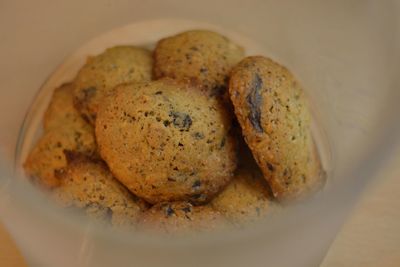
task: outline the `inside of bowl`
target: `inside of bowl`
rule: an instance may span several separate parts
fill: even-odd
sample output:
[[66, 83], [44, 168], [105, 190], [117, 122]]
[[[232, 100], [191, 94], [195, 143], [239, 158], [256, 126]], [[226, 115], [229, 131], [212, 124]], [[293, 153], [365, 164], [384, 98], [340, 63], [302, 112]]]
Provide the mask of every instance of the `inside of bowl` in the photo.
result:
[[[0, 142], [4, 161], [0, 183], [13, 182], [10, 170], [14, 165], [18, 167], [32, 144], [39, 128], [41, 115], [48, 101], [51, 90], [64, 79], [71, 79], [87, 53], [95, 53], [114, 42], [105, 42], [98, 46], [104, 33], [127, 24], [125, 30], [142, 24], [140, 34], [135, 36], [125, 35], [126, 41], [146, 45], [161, 37], [177, 31], [195, 27], [214, 27], [239, 42], [246, 35], [245, 42], [253, 42], [249, 54], [263, 53], [277, 60], [291, 69], [306, 88], [317, 123], [316, 127], [320, 129], [329, 150], [332, 173], [331, 177], [345, 184], [356, 175], [368, 176], [373, 166], [370, 161], [386, 153], [399, 131], [398, 120], [399, 79], [398, 74], [400, 60], [399, 55], [398, 13], [394, 1], [305, 1], [247, 1], [245, 6], [238, 4], [242, 1], [230, 1], [229, 8], [222, 2], [149, 1], [145, 2], [127, 1], [111, 2], [105, 1], [66, 1], [56, 4], [51, 1], [15, 1], [5, 4], [0, 17], [0, 30], [4, 35], [0, 47], [0, 57], [5, 64], [0, 65], [0, 105], [4, 111], [0, 115]], [[318, 227], [326, 245], [340, 223], [339, 217], [332, 218], [322, 207], [319, 215], [314, 213], [306, 222], [313, 222], [297, 233], [296, 243], [288, 236], [281, 234], [282, 245], [289, 252], [314, 243], [310, 253], [301, 253], [290, 260], [299, 262], [320, 252], [314, 235], [309, 235], [318, 222], [326, 226], [329, 218], [333, 230], [325, 233]], [[29, 232], [30, 236], [36, 236], [53, 230], [49, 225], [54, 218], [37, 217], [31, 220], [38, 230]], [[35, 217], [35, 213], [19, 213], [5, 207], [10, 218], [20, 218], [14, 228], [21, 232], [19, 239], [26, 240], [22, 234], [23, 221], [29, 221], [28, 215]], [[23, 187], [12, 197], [21, 201], [19, 208], [35, 199], [28, 191], [33, 188]], [[269, 247], [269, 256], [278, 263], [279, 245]], [[32, 253], [45, 255], [45, 251], [29, 242]], [[70, 244], [83, 244], [83, 237], [93, 236], [82, 231], [79, 236], [81, 240]], [[55, 69], [59, 71], [53, 74], [35, 98], [35, 94]], [[66, 227], [56, 224], [61, 222], [52, 225], [55, 234]], [[19, 132], [27, 110], [28, 116], [18, 142]], [[242, 261], [233, 255], [231, 266]], [[259, 251], [259, 247], [245, 254], [250, 256]], [[358, 172], [364, 165], [367, 172]], [[352, 191], [355, 197], [361, 188]], [[143, 257], [149, 253], [142, 248]], [[166, 260], [168, 255], [163, 256], [158, 261]], [[77, 49], [86, 43], [85, 50]], [[340, 210], [343, 206], [329, 206]], [[36, 99], [30, 110], [32, 99]], [[95, 262], [102, 262], [100, 256]], [[6, 25], [16, 25], [12, 29]]]

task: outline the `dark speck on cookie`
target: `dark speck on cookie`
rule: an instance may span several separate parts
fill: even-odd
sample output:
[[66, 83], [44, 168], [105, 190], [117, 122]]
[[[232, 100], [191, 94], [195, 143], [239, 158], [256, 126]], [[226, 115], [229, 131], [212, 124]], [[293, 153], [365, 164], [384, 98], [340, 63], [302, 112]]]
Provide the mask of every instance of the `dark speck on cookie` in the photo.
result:
[[200, 139], [204, 139], [204, 134], [200, 132], [195, 132], [194, 135], [195, 139], [200, 140]]
[[173, 208], [172, 210], [172, 207], [168, 205], [166, 209], [165, 208], [165, 213], [167, 217], [168, 217], [172, 216], [175, 212]]
[[248, 117], [253, 127], [254, 127], [257, 132], [262, 133], [263, 129], [261, 123], [261, 109], [262, 99], [260, 91], [262, 88], [263, 82], [260, 76], [256, 73], [254, 76], [252, 83], [251, 91], [247, 97], [246, 97], [250, 110]]
[[188, 114], [180, 112], [170, 112], [170, 117], [172, 117], [172, 122], [174, 126], [183, 130], [188, 131], [190, 127], [192, 124], [192, 120], [190, 116]]
[[189, 206], [185, 206], [187, 207], [182, 208], [182, 212], [183, 210], [186, 214], [187, 213], [191, 212], [191, 207]]
[[82, 90], [83, 96], [85, 100], [88, 99], [92, 98], [96, 93], [97, 89], [96, 87], [92, 86], [93, 87], [89, 87]]
[[200, 180], [196, 180], [193, 184], [192, 187], [195, 191], [196, 190], [200, 188], [201, 186], [201, 181]]
[[269, 169], [272, 173], [275, 169], [274, 166], [270, 163], [269, 162], [265, 163], [267, 164], [268, 171]]

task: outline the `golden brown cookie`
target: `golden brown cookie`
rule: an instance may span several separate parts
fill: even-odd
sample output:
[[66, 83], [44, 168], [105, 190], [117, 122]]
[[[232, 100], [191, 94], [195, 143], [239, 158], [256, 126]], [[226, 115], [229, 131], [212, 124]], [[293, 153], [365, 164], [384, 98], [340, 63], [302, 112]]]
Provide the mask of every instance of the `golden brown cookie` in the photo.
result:
[[122, 83], [150, 81], [152, 73], [152, 59], [151, 52], [145, 49], [132, 46], [117, 46], [108, 49], [101, 54], [94, 57], [90, 57], [78, 73], [75, 81], [74, 100], [75, 105], [86, 120], [93, 124], [95, 120], [98, 108], [104, 96], [111, 92], [115, 86]]
[[280, 200], [297, 198], [321, 187], [325, 179], [310, 130], [310, 113], [303, 90], [293, 76], [286, 68], [267, 58], [259, 56], [245, 58], [232, 70], [229, 86], [229, 91], [236, 115], [241, 126], [244, 137], [265, 177], [270, 185], [274, 196]]
[[231, 125], [231, 116], [215, 98], [209, 99], [198, 90], [170, 79], [163, 79], [157, 81], [140, 84], [121, 85], [100, 109], [96, 123], [96, 135], [101, 156], [106, 161], [115, 177], [134, 193], [151, 203], [179, 200], [190, 200], [197, 203], [207, 201], [231, 180], [236, 166], [236, 150], [235, 141], [229, 133]]
[[173, 202], [171, 203], [161, 203], [157, 204], [142, 214], [139, 220], [139, 227], [144, 230], [149, 230], [158, 232], [171, 234], [193, 232], [202, 232], [209, 231], [228, 226], [227, 222], [220, 213], [209, 206], [194, 206], [187, 202]]
[[206, 30], [191, 30], [160, 40], [157, 44], [154, 53], [154, 74], [156, 78], [168, 77], [189, 82], [193, 85], [199, 86], [211, 96], [216, 95], [222, 95], [226, 92], [228, 76], [231, 68], [243, 58], [244, 52], [242, 48], [235, 44], [225, 37], [217, 33]]
[[93, 127], [86, 123], [85, 123], [83, 127], [76, 127], [77, 124], [69, 123], [64, 124], [66, 125], [62, 125], [48, 129], [38, 141], [26, 159], [24, 166], [26, 172], [34, 181], [47, 188], [52, 188], [59, 185], [59, 180], [55, 175], [55, 171], [66, 166], [67, 162], [64, 153], [65, 150], [79, 152], [88, 155], [95, 155], [97, 148], [95, 140]]
[[242, 137], [238, 132], [239, 148], [239, 155], [238, 168], [235, 173], [234, 178], [222, 192], [210, 202], [211, 206], [213, 207], [222, 214], [233, 224], [239, 226], [243, 225], [247, 223], [254, 222], [258, 219], [264, 217], [269, 213], [276, 209], [276, 205], [273, 201], [273, 198], [270, 189], [261, 172], [250, 151]]
[[111, 173], [103, 162], [99, 161], [95, 161], [79, 155], [73, 154], [66, 154], [69, 162], [67, 167], [57, 172], [57, 175], [61, 182], [59, 187], [54, 190], [54, 196], [58, 203], [65, 207], [75, 207], [84, 209], [89, 216], [100, 220], [110, 219], [112, 225], [123, 226], [132, 226], [136, 224], [140, 212], [145, 208], [145, 204], [131, 193], [113, 177]]
[[73, 95], [74, 83], [65, 83], [59, 87], [54, 90], [52, 97], [43, 119], [44, 125], [44, 129], [47, 130], [57, 127], [86, 127], [87, 122], [82, 119], [79, 112], [75, 108], [73, 102]]
[[271, 211], [274, 204], [272, 202], [272, 197], [266, 181], [257, 166], [244, 166], [237, 170], [233, 179], [221, 193], [211, 201], [211, 205], [218, 211], [225, 216], [228, 220], [234, 224], [239, 225], [250, 222], [253, 222], [260, 218], [265, 217], [267, 213]]

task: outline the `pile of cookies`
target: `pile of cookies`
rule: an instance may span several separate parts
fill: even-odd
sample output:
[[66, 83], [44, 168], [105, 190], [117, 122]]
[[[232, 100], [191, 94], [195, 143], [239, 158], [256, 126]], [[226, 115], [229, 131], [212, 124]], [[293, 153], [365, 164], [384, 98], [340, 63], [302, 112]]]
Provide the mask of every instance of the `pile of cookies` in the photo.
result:
[[321, 187], [325, 179], [318, 154], [310, 130], [310, 115], [302, 88], [287, 69], [270, 59], [262, 56], [244, 57], [244, 49], [218, 33], [205, 30], [191, 30], [160, 40], [153, 51], [133, 46], [119, 46], [107, 49], [100, 55], [89, 57], [73, 81], [56, 88], [43, 119], [44, 132], [30, 153], [24, 165], [27, 174], [36, 183], [47, 190], [61, 206], [77, 208], [89, 216], [109, 224], [170, 233], [208, 230], [226, 226], [239, 226], [265, 216], [279, 204], [304, 197]]

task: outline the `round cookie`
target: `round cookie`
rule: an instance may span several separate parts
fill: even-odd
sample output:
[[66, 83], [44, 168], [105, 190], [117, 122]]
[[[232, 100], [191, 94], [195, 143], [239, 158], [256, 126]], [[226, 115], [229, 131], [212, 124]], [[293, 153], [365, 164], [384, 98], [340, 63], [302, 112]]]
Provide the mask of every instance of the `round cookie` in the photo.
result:
[[66, 123], [62, 125], [48, 129], [38, 141], [26, 159], [24, 166], [26, 172], [34, 181], [47, 188], [52, 188], [59, 185], [59, 180], [55, 175], [55, 171], [66, 166], [67, 162], [64, 152], [66, 150], [78, 152], [89, 155], [95, 155], [97, 150], [93, 127], [86, 123], [78, 127], [77, 124], [70, 123]]
[[[80, 115], [80, 114], [75, 108], [73, 102], [73, 95], [74, 83], [65, 83], [54, 90], [51, 100], [43, 118], [44, 126], [45, 131], [57, 127], [86, 127], [87, 122], [84, 121]], [[70, 126], [74, 124], [76, 126]]]
[[179, 82], [169, 79], [164, 79], [148, 83], [120, 85], [116, 90], [114, 95], [110, 96], [100, 109], [96, 123], [96, 135], [101, 156], [107, 163], [115, 177], [134, 193], [152, 204], [165, 201], [188, 200], [198, 203], [207, 201], [231, 180], [236, 166], [236, 144], [234, 138], [230, 135], [231, 119], [230, 115], [218, 100], [208, 98], [199, 91]]
[[75, 106], [86, 120], [93, 124], [95, 120], [98, 108], [104, 96], [110, 93], [116, 85], [123, 83], [148, 81], [151, 80], [152, 70], [152, 59], [151, 52], [145, 49], [132, 46], [117, 46], [108, 49], [101, 54], [94, 57], [89, 57], [86, 63], [81, 69], [77, 75], [75, 82], [74, 97]]
[[130, 226], [135, 224], [140, 213], [145, 206], [144, 202], [134, 196], [122, 185], [116, 180], [103, 162], [99, 161], [94, 161], [76, 154], [67, 154], [69, 162], [67, 167], [57, 172], [57, 175], [61, 183], [59, 187], [55, 189], [53, 195], [59, 204], [65, 207], [75, 207], [84, 209], [87, 215], [99, 219], [111, 219], [111, 224], [119, 226]]
[[155, 205], [151, 208], [143, 213], [139, 219], [139, 226], [141, 229], [170, 234], [193, 232], [202, 232], [209, 231], [228, 226], [228, 224], [224, 218], [220, 213], [209, 206], [194, 206], [187, 202], [173, 202], [171, 203], [160, 203]]
[[244, 52], [242, 48], [235, 44], [225, 37], [217, 33], [206, 30], [191, 30], [163, 39], [158, 42], [154, 51], [154, 74], [156, 78], [167, 77], [175, 79], [188, 81], [193, 85], [200, 86], [209, 96], [222, 95], [226, 92], [228, 76], [231, 68], [243, 58]]
[[229, 91], [232, 102], [245, 139], [270, 186], [275, 197], [281, 200], [288, 200], [303, 196], [321, 187], [325, 179], [318, 155], [310, 130], [310, 113], [303, 90], [293, 76], [286, 68], [267, 58], [260, 56], [244, 58], [232, 71], [229, 86]]

